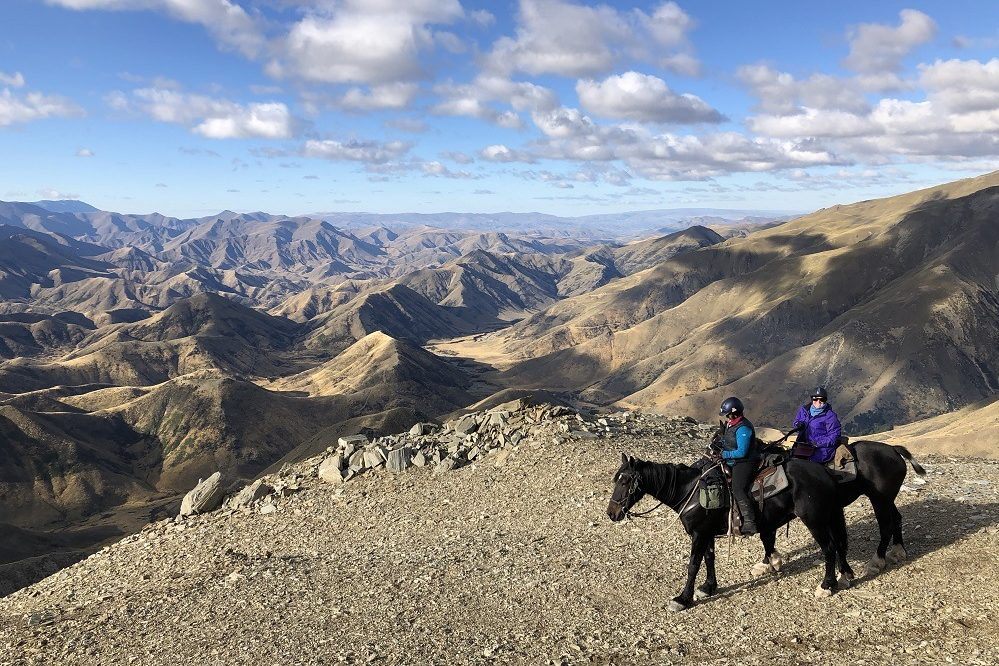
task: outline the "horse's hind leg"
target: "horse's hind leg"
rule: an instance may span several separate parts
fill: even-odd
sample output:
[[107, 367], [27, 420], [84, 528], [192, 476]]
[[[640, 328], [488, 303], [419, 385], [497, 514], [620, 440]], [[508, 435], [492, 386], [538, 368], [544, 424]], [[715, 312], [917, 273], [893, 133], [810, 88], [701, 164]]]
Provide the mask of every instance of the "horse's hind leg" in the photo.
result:
[[775, 560], [782, 564], [784, 562], [775, 548], [776, 536], [776, 531], [770, 530], [765, 530], [760, 532], [760, 538], [764, 548], [763, 560], [753, 565], [751, 572], [753, 576], [761, 576], [774, 573], [779, 570], [779, 566], [774, 565]]
[[679, 611], [684, 610], [692, 605], [694, 600], [694, 587], [702, 559], [709, 545], [713, 544], [713, 536], [696, 534], [692, 538], [691, 551], [688, 563], [686, 584], [681, 594], [671, 600], [668, 608], [673, 611]]
[[865, 564], [865, 576], [873, 576], [881, 572], [886, 564], [887, 549], [894, 531], [895, 517], [898, 511], [894, 509], [893, 503], [879, 496], [875, 496], [870, 498], [879, 527], [880, 539], [875, 556]]
[[902, 534], [902, 516], [893, 502], [891, 508], [894, 518], [892, 540], [893, 544], [887, 554], [887, 560], [893, 564], [896, 564], [905, 560], [907, 555]]
[[697, 588], [694, 594], [694, 600], [702, 600], [707, 598], [714, 594], [717, 590], [717, 585], [715, 563], [715, 548], [713, 540], [705, 552], [704, 557], [704, 561], [706, 569], [706, 576], [705, 583]]

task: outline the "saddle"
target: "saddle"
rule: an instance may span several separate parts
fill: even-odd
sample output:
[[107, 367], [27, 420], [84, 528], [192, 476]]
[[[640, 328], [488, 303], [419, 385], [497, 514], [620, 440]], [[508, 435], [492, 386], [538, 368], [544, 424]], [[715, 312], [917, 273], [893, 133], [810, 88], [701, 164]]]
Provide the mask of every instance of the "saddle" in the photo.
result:
[[[762, 506], [763, 502], [788, 488], [789, 484], [785, 469], [788, 458], [787, 452], [779, 447], [765, 447], [762, 452], [760, 463], [750, 488], [750, 495]], [[728, 476], [719, 469], [715, 469], [699, 481], [699, 504], [708, 510], [733, 506], [733, 515], [737, 515], [731, 496], [731, 488]]]

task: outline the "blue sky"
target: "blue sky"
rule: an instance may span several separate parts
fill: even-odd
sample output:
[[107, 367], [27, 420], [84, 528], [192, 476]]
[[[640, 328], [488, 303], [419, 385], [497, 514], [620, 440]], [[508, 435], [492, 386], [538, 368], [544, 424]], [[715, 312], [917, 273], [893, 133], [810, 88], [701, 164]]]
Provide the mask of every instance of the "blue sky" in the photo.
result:
[[0, 199], [81, 198], [103, 209], [196, 217], [227, 209], [293, 213], [324, 211], [538, 211], [568, 215], [670, 207], [750, 208], [799, 211], [902, 192], [999, 168], [999, 15], [994, 1], [950, 3], [794, 2], [579, 3], [557, 0], [494, 3], [424, 0], [3, 0], [0, 17]]

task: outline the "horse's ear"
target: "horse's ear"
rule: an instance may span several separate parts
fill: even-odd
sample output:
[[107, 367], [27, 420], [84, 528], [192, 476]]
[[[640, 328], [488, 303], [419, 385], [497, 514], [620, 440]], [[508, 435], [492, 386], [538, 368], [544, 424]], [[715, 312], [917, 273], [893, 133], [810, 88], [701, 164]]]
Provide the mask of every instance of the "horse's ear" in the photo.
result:
[[719, 430], [724, 430], [725, 424], [725, 423], [723, 420], [719, 419]]
[[629, 461], [628, 456], [624, 453], [622, 451], [621, 455], [622, 465], [627, 465]]

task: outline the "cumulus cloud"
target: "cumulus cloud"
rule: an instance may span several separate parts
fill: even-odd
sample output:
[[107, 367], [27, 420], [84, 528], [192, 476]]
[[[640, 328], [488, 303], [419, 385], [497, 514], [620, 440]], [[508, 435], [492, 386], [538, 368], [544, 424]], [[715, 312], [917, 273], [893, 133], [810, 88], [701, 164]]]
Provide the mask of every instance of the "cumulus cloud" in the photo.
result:
[[398, 82], [369, 87], [366, 91], [356, 87], [350, 89], [340, 98], [338, 105], [344, 109], [362, 111], [380, 109], [402, 109], [407, 107], [419, 89], [416, 83]]
[[420, 163], [420, 169], [424, 175], [428, 176], [449, 178], [456, 179], [474, 179], [478, 177], [473, 174], [463, 170], [451, 170], [445, 165], [438, 161], [427, 161]]
[[600, 116], [650, 122], [685, 124], [698, 123], [719, 123], [725, 120], [724, 116], [697, 96], [689, 94], [678, 94], [671, 90], [663, 80], [653, 76], [630, 71], [620, 75], [611, 76], [600, 82], [588, 79], [577, 81], [576, 90], [581, 106]]
[[675, 3], [669, 2], [658, 5], [651, 15], [640, 10], [620, 11], [606, 5], [588, 6], [562, 0], [521, 0], [516, 36], [497, 39], [488, 58], [488, 67], [497, 72], [523, 71], [532, 74], [556, 74], [575, 77], [591, 76], [607, 72], [626, 57], [641, 58], [665, 57], [672, 50], [687, 49], [685, 33], [692, 27], [692, 21]]
[[[838, 152], [872, 163], [899, 158], [922, 160], [938, 159], [961, 160], [997, 154], [999, 150], [999, 58], [986, 62], [952, 59], [919, 65], [918, 82], [925, 92], [925, 100], [884, 98], [872, 105], [844, 104], [842, 97], [808, 96], [790, 76], [759, 67], [740, 70], [740, 76], [752, 86], [770, 112], [747, 118], [747, 125], [750, 130], [769, 137], [798, 141], [819, 139], [832, 143]], [[815, 106], [796, 106], [798, 102], [807, 100]]]
[[502, 144], [497, 144], [484, 147], [479, 154], [484, 160], [495, 162], [519, 162], [532, 163], [536, 160], [528, 153], [512, 149]]
[[20, 72], [15, 72], [11, 75], [0, 71], [0, 84], [14, 88], [19, 88], [25, 86], [25, 80], [23, 76]]
[[0, 127], [29, 122], [41, 119], [60, 117], [76, 117], [85, 115], [83, 109], [64, 97], [36, 92], [30, 92], [23, 95], [16, 94], [7, 87], [0, 91]]
[[804, 107], [816, 109], [834, 109], [860, 113], [869, 111], [869, 104], [855, 81], [824, 74], [815, 74], [806, 79], [798, 80], [788, 73], [778, 71], [765, 64], [741, 66], [737, 71], [737, 77], [758, 100], [757, 110], [778, 114], [789, 114], [800, 113]]
[[435, 43], [433, 26], [452, 23], [463, 16], [463, 10], [458, 0], [379, 0], [372, 2], [361, 0], [346, 0], [324, 13], [311, 13], [293, 25], [280, 47], [281, 55], [269, 64], [268, 71], [275, 76], [297, 76], [308, 80], [329, 83], [382, 84], [414, 79], [421, 73], [420, 54], [433, 48]]
[[850, 51], [843, 64], [854, 71], [864, 74], [894, 73], [900, 69], [902, 59], [917, 47], [929, 41], [935, 36], [937, 27], [933, 19], [924, 13], [913, 9], [903, 9], [900, 13], [900, 24], [896, 27], [879, 24], [862, 24], [853, 28], [849, 33]]
[[999, 57], [984, 63], [974, 60], [938, 60], [932, 64], [919, 65], [921, 85], [927, 90], [930, 97], [942, 107], [954, 112], [990, 111], [999, 108]]
[[[438, 115], [458, 115], [478, 118], [507, 128], [520, 128], [523, 122], [515, 111], [531, 111], [551, 109], [557, 107], [558, 101], [554, 92], [547, 88], [530, 82], [520, 82], [511, 80], [505, 77], [487, 74], [480, 74], [471, 83], [458, 85], [450, 83], [438, 85], [433, 89], [442, 99], [430, 109]], [[514, 110], [498, 108], [494, 105], [509, 105]]]
[[92, 157], [96, 154], [93, 151], [87, 148], [81, 148], [76, 152], [76, 156], [86, 158]]
[[154, 10], [161, 11], [181, 21], [202, 25], [222, 46], [235, 49], [249, 57], [254, 57], [262, 52], [266, 44], [262, 28], [258, 20], [250, 16], [239, 4], [228, 0], [47, 0], [46, 3], [76, 10]]
[[412, 145], [406, 142], [396, 141], [384, 143], [369, 141], [352, 140], [344, 142], [332, 140], [309, 140], [304, 145], [301, 152], [304, 156], [320, 158], [337, 161], [354, 161], [372, 164], [384, 164], [407, 153]]
[[253, 138], [276, 139], [286, 139], [296, 135], [300, 121], [293, 116], [285, 104], [277, 102], [257, 103], [243, 105], [228, 100], [211, 98], [206, 96], [156, 88], [143, 88], [132, 91], [130, 96], [119, 91], [111, 94], [108, 98], [109, 105], [118, 110], [140, 112], [158, 121], [188, 126], [192, 132], [214, 139]]

